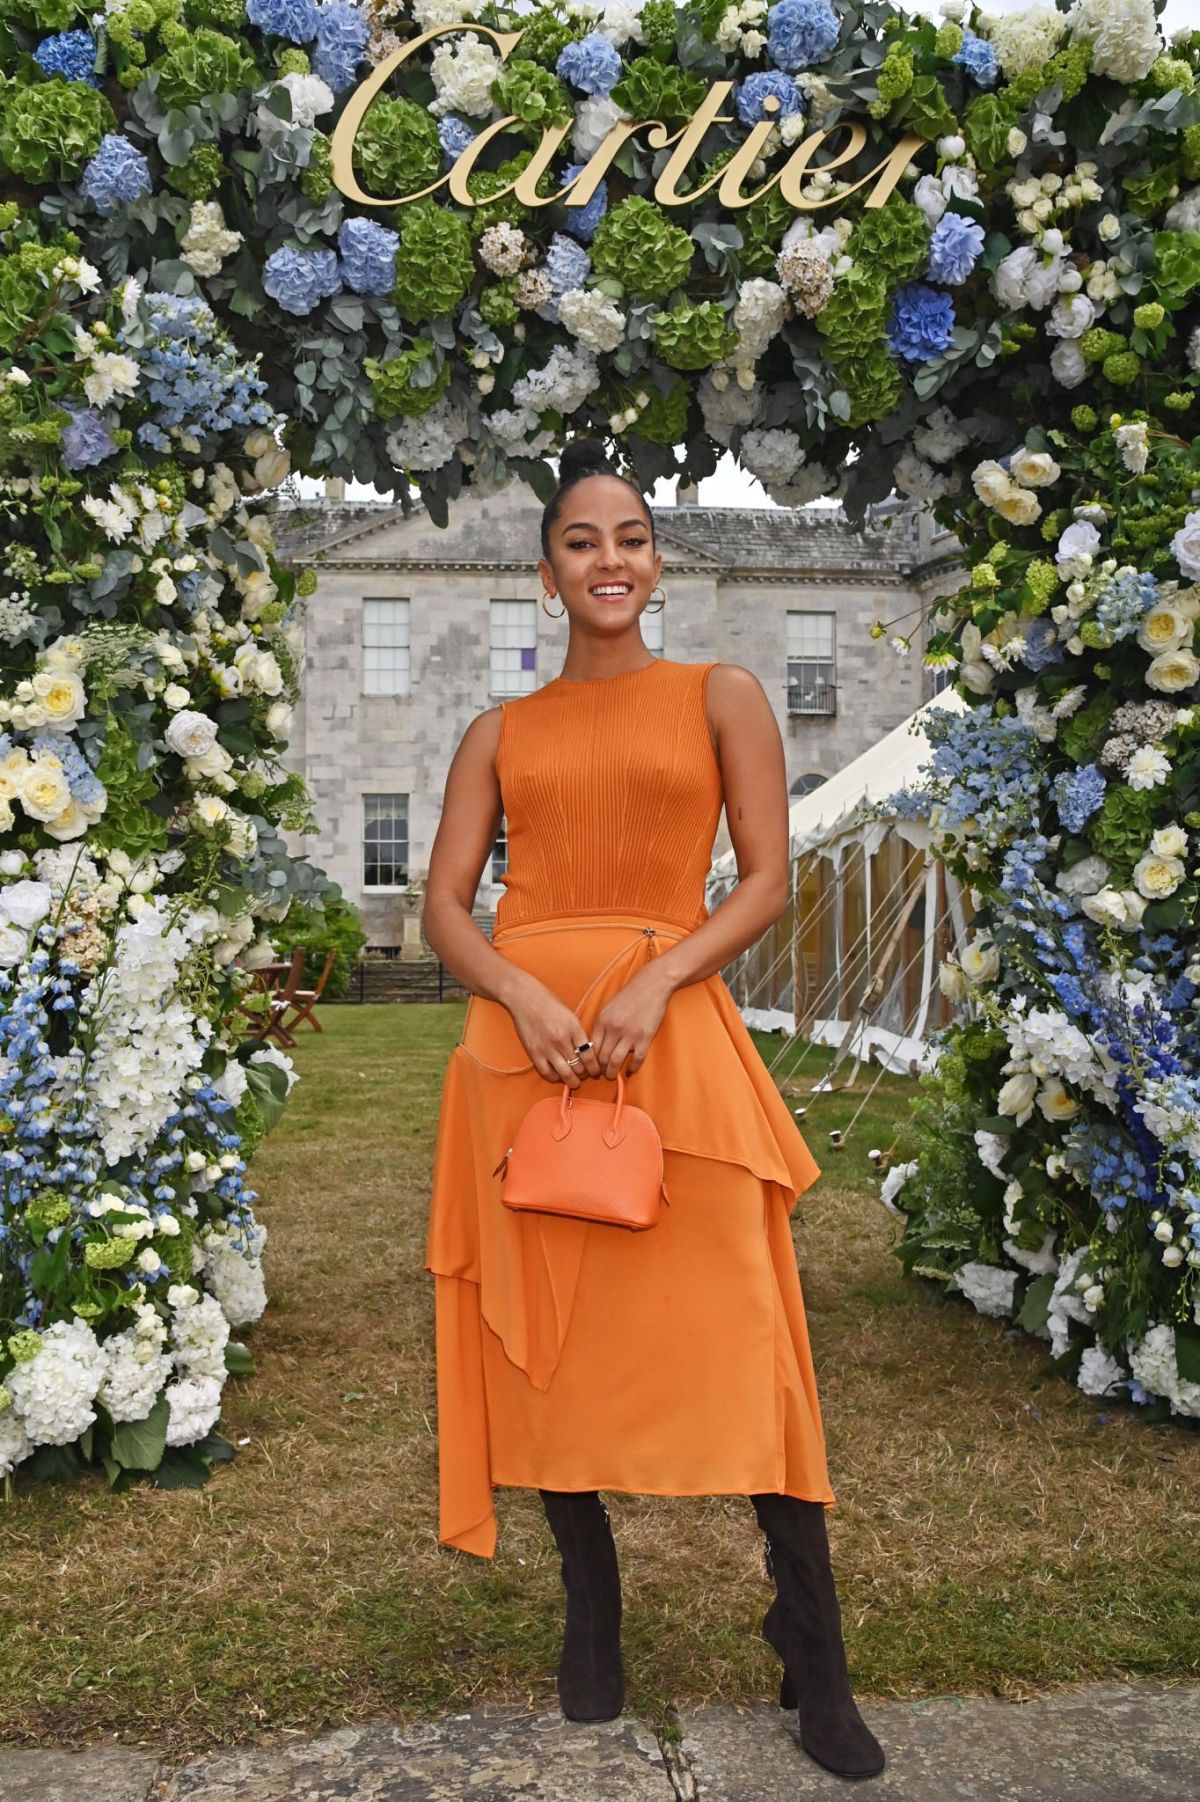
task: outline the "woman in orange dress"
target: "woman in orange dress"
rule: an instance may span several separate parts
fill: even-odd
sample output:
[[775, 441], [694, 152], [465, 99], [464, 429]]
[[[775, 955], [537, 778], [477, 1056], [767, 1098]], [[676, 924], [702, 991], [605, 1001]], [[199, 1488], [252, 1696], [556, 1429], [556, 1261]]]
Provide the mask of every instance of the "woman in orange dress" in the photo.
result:
[[[846, 1776], [876, 1775], [885, 1759], [851, 1696], [823, 1513], [834, 1502], [789, 1215], [820, 1172], [718, 972], [778, 918], [789, 897], [788, 807], [782, 738], [762, 685], [740, 666], [658, 660], [647, 651], [638, 624], [663, 568], [643, 494], [606, 463], [598, 440], [568, 443], [542, 526], [544, 604], [561, 594], [570, 634], [562, 676], [479, 716], [464, 733], [449, 770], [422, 918], [429, 945], [471, 992], [461, 1037], [448, 1062], [441, 1102], [425, 1266], [435, 1276], [440, 1542], [486, 1558], [495, 1553], [494, 1486], [537, 1487], [562, 1558], [567, 1620], [556, 1682], [569, 1719], [613, 1719], [624, 1702], [619, 1565], [601, 1490], [672, 1495], [745, 1493], [757, 1512], [777, 1593], [762, 1628], [784, 1662], [780, 1703], [797, 1708], [803, 1746], [819, 1763]], [[528, 1108], [562, 1082], [612, 1100], [622, 1071], [628, 1100], [649, 1112], [662, 1138], [668, 1206], [646, 1232], [503, 1207], [498, 1166]], [[510, 861], [490, 943], [470, 916], [480, 878], [504, 815]], [[710, 917], [703, 898], [722, 804], [739, 865], [739, 885]]]

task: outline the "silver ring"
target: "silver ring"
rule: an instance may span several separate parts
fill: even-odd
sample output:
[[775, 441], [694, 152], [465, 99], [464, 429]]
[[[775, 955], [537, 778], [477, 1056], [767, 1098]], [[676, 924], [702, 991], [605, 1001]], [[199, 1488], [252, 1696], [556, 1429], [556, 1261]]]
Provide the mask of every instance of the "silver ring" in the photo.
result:
[[582, 1062], [582, 1059], [578, 1056], [574, 1056], [566, 1059], [569, 1065], [577, 1064]]

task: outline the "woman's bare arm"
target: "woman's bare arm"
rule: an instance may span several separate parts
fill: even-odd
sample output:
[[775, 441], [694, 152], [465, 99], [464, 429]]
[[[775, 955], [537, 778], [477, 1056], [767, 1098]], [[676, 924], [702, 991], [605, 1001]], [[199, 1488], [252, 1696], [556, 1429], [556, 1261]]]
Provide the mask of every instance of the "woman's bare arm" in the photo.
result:
[[431, 851], [422, 920], [425, 937], [440, 960], [472, 992], [508, 1006], [516, 993], [529, 984], [529, 976], [495, 950], [471, 915], [483, 869], [493, 847], [504, 809], [495, 766], [502, 710], [498, 705], [478, 716], [466, 729], [452, 760], [447, 777], [441, 817]]
[[774, 923], [786, 907], [791, 891], [789, 813], [784, 747], [773, 709], [757, 677], [744, 667], [720, 663], [708, 678], [708, 709], [722, 777], [727, 825], [737, 861], [739, 880], [735, 888], [704, 923], [651, 961], [640, 974], [665, 982], [671, 991], [719, 971]]

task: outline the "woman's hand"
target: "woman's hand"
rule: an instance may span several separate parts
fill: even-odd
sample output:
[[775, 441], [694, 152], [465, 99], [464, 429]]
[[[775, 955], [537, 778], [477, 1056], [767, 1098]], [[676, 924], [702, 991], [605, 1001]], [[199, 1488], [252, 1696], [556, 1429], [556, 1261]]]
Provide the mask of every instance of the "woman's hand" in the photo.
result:
[[591, 1033], [592, 1049], [579, 1054], [581, 1062], [570, 1064], [575, 1048], [589, 1036], [577, 1015], [535, 977], [508, 1006], [514, 1027], [535, 1069], [549, 1082], [579, 1088], [584, 1076], [613, 1078], [622, 1066], [627, 1077], [637, 1072], [664, 1016], [670, 993], [651, 967], [639, 972], [601, 1008]]

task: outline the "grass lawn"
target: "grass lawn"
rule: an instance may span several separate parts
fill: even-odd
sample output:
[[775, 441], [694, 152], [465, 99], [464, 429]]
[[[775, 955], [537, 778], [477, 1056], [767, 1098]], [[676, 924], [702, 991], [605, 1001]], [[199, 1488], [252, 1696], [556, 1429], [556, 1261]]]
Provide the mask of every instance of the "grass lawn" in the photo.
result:
[[[246, 1338], [257, 1373], [228, 1380], [221, 1429], [239, 1448], [202, 1489], [108, 1491], [101, 1473], [65, 1487], [36, 1487], [16, 1473], [12, 1503], [0, 1507], [0, 1737], [17, 1746], [117, 1738], [186, 1754], [264, 1733], [309, 1732], [364, 1718], [411, 1718], [488, 1699], [552, 1708], [563, 1604], [557, 1557], [534, 1492], [501, 1488], [499, 1553], [493, 1563], [437, 1546], [433, 1280], [422, 1268], [431, 1157], [442, 1069], [461, 1028], [463, 1004], [325, 1008], [323, 1036], [305, 1030], [295, 1055], [304, 1079], [251, 1170], [267, 1244], [268, 1311]], [[824, 1173], [793, 1217], [837, 1505], [827, 1515], [852, 1674], [860, 1698], [986, 1691], [1008, 1696], [1115, 1674], [1200, 1674], [1200, 1574], [1193, 1551], [1200, 1483], [1200, 1433], [1178, 1422], [1146, 1427], [1124, 1403], [1105, 1408], [1053, 1375], [1044, 1345], [903, 1274], [891, 1251], [900, 1224], [875, 1199], [867, 1148], [892, 1144], [915, 1085], [885, 1077], [840, 1152], [826, 1135], [849, 1122], [875, 1072], [862, 1069], [855, 1090], [814, 1097], [802, 1126]], [[628, 1708], [670, 1728], [670, 1705], [774, 1696], [779, 1667], [757, 1631], [770, 1592], [751, 1506], [743, 1497], [609, 1497], [624, 1575]], [[801, 1072], [816, 1079], [832, 1055], [817, 1049]], [[769, 1063], [781, 1041], [759, 1039]]]

